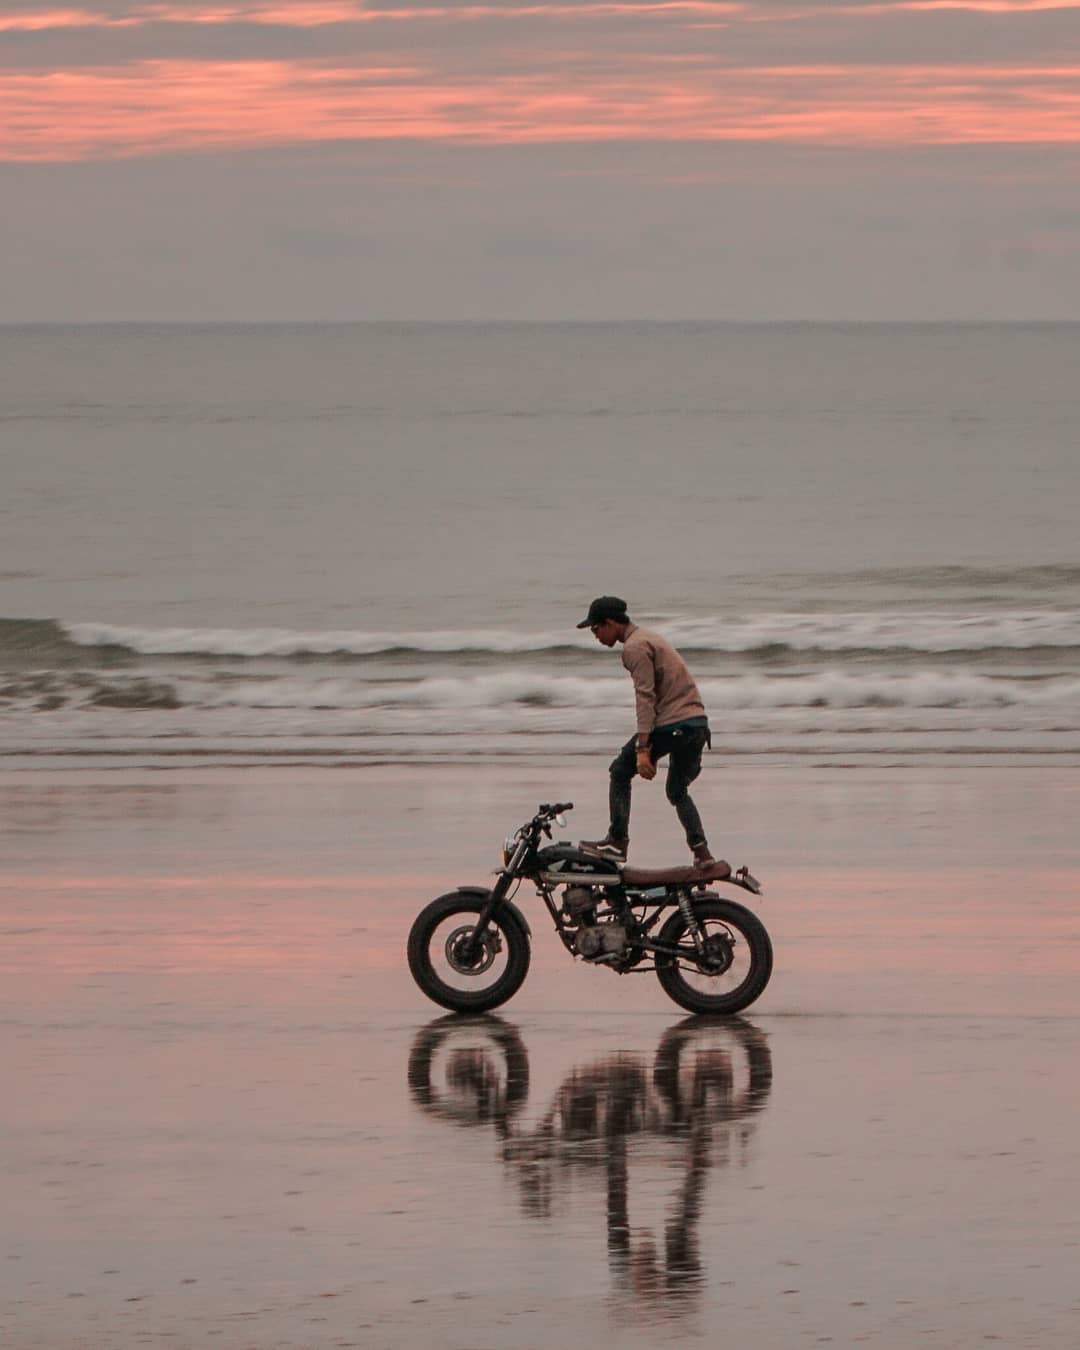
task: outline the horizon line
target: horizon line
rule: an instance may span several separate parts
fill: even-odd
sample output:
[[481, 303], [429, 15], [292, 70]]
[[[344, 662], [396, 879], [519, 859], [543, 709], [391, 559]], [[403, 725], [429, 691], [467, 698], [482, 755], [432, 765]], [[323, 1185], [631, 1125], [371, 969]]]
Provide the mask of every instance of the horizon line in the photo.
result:
[[1080, 314], [1073, 317], [1031, 315], [1027, 316], [881, 317], [831, 317], [647, 316], [541, 317], [519, 316], [384, 316], [364, 318], [157, 318], [149, 317], [100, 319], [88, 318], [46, 318], [0, 319], [0, 329], [30, 328], [121, 327], [184, 327], [188, 328], [267, 327], [452, 326], [504, 325], [509, 326], [612, 326], [617, 325], [694, 326], [941, 326], [1067, 326], [1080, 324]]

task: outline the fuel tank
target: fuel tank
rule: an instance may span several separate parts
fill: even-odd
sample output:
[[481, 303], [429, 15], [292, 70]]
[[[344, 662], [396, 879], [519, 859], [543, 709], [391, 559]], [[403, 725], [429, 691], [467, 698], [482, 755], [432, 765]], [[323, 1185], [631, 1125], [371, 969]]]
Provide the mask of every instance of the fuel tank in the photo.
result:
[[537, 854], [544, 877], [554, 884], [588, 878], [589, 885], [618, 885], [621, 880], [617, 865], [610, 860], [595, 855], [566, 842], [559, 842], [540, 849]]

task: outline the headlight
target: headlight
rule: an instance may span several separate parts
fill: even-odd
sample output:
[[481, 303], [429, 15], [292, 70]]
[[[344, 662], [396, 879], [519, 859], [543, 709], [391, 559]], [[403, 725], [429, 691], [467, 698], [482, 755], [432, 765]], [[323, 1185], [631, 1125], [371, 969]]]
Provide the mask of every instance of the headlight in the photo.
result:
[[504, 841], [502, 851], [502, 864], [504, 867], [509, 865], [510, 860], [516, 847], [516, 838], [512, 836], [508, 836]]

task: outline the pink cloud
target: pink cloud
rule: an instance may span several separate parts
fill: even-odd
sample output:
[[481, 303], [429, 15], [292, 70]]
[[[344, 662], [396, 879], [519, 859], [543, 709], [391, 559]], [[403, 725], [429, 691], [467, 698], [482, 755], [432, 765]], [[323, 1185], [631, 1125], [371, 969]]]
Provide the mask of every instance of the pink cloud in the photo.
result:
[[649, 59], [611, 71], [572, 62], [532, 73], [455, 79], [403, 62], [360, 67], [281, 61], [153, 61], [127, 66], [13, 74], [0, 83], [0, 158], [28, 161], [130, 156], [202, 148], [247, 147], [326, 140], [415, 138], [480, 143], [637, 140], [772, 141], [829, 145], [1069, 142], [1080, 139], [1080, 64], [1027, 67], [782, 67], [728, 70], [694, 58]]
[[272, 0], [268, 3], [223, 5], [198, 8], [173, 4], [133, 5], [126, 14], [114, 15], [84, 7], [17, 11], [0, 17], [0, 31], [43, 31], [48, 29], [133, 27], [159, 23], [219, 26], [224, 25], [271, 25], [305, 28], [337, 24], [438, 20], [469, 21], [544, 17], [553, 19], [610, 18], [647, 18], [661, 16], [716, 16], [748, 12], [746, 4], [719, 0], [656, 0], [652, 3], [620, 3], [616, 0], [582, 0], [578, 3], [544, 3], [451, 5], [439, 4], [386, 8], [353, 0]]
[[651, 3], [628, 3], [623, 0], [577, 0], [573, 3], [522, 3], [449, 5], [425, 4], [387, 8], [354, 0], [255, 0], [251, 3], [209, 5], [202, 7], [169, 3], [133, 4], [125, 13], [113, 14], [85, 6], [17, 10], [0, 17], [0, 32], [90, 28], [128, 28], [160, 23], [201, 26], [272, 25], [302, 29], [337, 24], [439, 21], [467, 22], [535, 18], [567, 21], [603, 18], [635, 20], [737, 18], [756, 23], [827, 17], [872, 17], [887, 14], [959, 10], [1009, 15], [1075, 8], [1076, 0], [883, 0], [861, 4], [793, 4], [760, 9], [744, 0], [655, 0]]

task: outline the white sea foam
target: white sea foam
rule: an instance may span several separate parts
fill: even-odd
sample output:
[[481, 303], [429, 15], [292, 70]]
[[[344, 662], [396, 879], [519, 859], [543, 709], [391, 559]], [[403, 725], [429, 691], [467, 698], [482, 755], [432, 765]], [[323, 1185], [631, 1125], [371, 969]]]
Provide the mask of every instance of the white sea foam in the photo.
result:
[[140, 628], [91, 623], [66, 624], [66, 630], [75, 642], [87, 646], [121, 646], [141, 655], [204, 655], [242, 658], [345, 655], [364, 656], [403, 650], [436, 654], [475, 651], [508, 654], [542, 650], [553, 645], [573, 643], [575, 634], [522, 633], [503, 630], [436, 630], [392, 632], [347, 630], [319, 632], [306, 632], [278, 629], [256, 629]]
[[764, 613], [729, 622], [718, 619], [676, 619], [664, 626], [664, 631], [680, 648], [736, 652], [774, 646], [820, 652], [908, 650], [938, 652], [1080, 646], [1080, 610], [1015, 610], [974, 614], [943, 612], [900, 612]]
[[[632, 700], [628, 679], [564, 677], [525, 672], [503, 672], [460, 677], [450, 676], [380, 682], [342, 677], [318, 678], [241, 679], [222, 684], [193, 679], [178, 680], [179, 697], [184, 706], [301, 709], [348, 709], [413, 708], [451, 711], [464, 709], [533, 708], [601, 710], [621, 709], [631, 716]], [[852, 673], [835, 669], [804, 675], [778, 678], [755, 673], [698, 682], [708, 711], [765, 709], [956, 708], [1060, 707], [1080, 710], [1080, 677], [1066, 676], [1035, 680], [992, 677], [970, 672]]]
[[[466, 676], [442, 676], [381, 681], [322, 674], [231, 678], [224, 681], [191, 673], [152, 682], [138, 675], [103, 673], [94, 679], [81, 672], [8, 681], [2, 702], [34, 709], [46, 699], [76, 706], [297, 709], [373, 709], [411, 708], [441, 710], [520, 708], [632, 711], [633, 699], [627, 678], [584, 678], [525, 671], [504, 671]], [[700, 680], [699, 685], [707, 710], [907, 708], [1080, 708], [1080, 676], [1062, 675], [1038, 679], [992, 676], [970, 671], [856, 672], [835, 668], [785, 677], [751, 673]]]
[[[982, 650], [1080, 647], [1080, 610], [1020, 610], [975, 614], [932, 612], [764, 613], [746, 617], [674, 618], [654, 625], [685, 651], [748, 652], [782, 645], [795, 650], [824, 652], [869, 651], [977, 652]], [[276, 629], [143, 628], [93, 623], [72, 623], [65, 628], [75, 643], [91, 647], [116, 644], [140, 655], [206, 655], [241, 658], [347, 655], [361, 657], [396, 651], [438, 654], [471, 652], [504, 655], [592, 645], [592, 639], [569, 625], [566, 630], [455, 629], [384, 631], [345, 630], [310, 632]]]
[[536, 674], [506, 672], [465, 677], [435, 677], [410, 681], [376, 682], [342, 677], [263, 679], [240, 680], [208, 687], [196, 681], [181, 681], [188, 697], [205, 706], [350, 709], [408, 707], [440, 709], [475, 709], [515, 707], [603, 708], [627, 705], [627, 681], [623, 680], [552, 677]]

